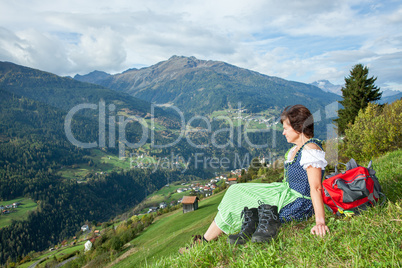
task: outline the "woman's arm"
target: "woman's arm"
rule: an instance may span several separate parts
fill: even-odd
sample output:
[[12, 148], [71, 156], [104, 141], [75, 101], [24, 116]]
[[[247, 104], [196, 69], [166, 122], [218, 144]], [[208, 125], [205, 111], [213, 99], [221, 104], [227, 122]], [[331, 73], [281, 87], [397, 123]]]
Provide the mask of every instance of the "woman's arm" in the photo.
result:
[[310, 186], [310, 193], [312, 201], [315, 214], [316, 224], [311, 230], [312, 234], [323, 236], [328, 232], [329, 234], [329, 229], [325, 223], [325, 216], [324, 205], [321, 193], [322, 188], [321, 179], [321, 168], [317, 168], [310, 166], [305, 170], [307, 171], [308, 179]]

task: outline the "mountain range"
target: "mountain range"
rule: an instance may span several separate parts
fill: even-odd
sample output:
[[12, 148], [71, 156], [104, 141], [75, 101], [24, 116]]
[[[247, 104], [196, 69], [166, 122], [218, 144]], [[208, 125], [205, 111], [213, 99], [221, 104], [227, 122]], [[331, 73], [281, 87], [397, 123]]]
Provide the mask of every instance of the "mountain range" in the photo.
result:
[[[331, 83], [327, 80], [319, 80], [312, 83], [310, 84], [316, 86], [327, 92], [331, 92], [336, 94], [342, 96], [342, 90], [341, 92], [342, 85], [335, 85]], [[382, 95], [380, 100], [378, 102], [379, 104], [390, 103], [394, 102], [394, 101], [399, 99], [402, 98], [402, 92], [393, 90], [386, 89], [382, 91]]]
[[265, 75], [245, 69], [220, 61], [200, 60], [194, 57], [172, 56], [171, 58], [151, 66], [139, 69], [129, 69], [121, 73], [112, 75], [103, 72], [95, 71], [86, 75], [75, 75], [75, 80], [94, 83], [154, 103], [167, 106], [174, 105], [187, 114], [210, 114], [215, 111], [237, 107], [239, 103], [250, 112], [255, 113], [271, 110], [281, 111], [286, 106], [298, 103], [304, 104], [314, 111], [330, 103], [340, 99], [338, 95], [324, 91], [315, 86]]

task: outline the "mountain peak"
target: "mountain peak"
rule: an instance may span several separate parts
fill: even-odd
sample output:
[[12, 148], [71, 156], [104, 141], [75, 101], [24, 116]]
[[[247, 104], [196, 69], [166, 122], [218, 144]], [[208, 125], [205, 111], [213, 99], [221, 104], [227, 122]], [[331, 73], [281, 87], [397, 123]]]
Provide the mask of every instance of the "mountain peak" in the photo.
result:
[[175, 55], [171, 56], [168, 60], [168, 61], [172, 60], [176, 60], [185, 59], [197, 60], [197, 58], [193, 56], [188, 57], [186, 56], [180, 56]]
[[161, 63], [165, 63], [170, 65], [174, 65], [175, 67], [182, 68], [192, 68], [196, 67], [201, 63], [206, 61], [203, 61], [199, 60], [193, 56], [188, 57], [184, 56], [177, 56], [175, 55], [171, 57], [166, 61]]
[[[154, 65], [140, 69], [129, 69], [118, 75], [116, 77], [132, 80], [133, 79], [138, 82], [137, 86], [142, 87], [148, 85], [150, 81], [158, 81], [166, 79], [171, 80], [177, 79], [177, 78], [187, 74], [187, 73], [195, 71], [195, 69], [200, 68], [204, 69], [207, 67], [217, 66], [216, 65], [221, 62], [213, 61], [200, 60], [193, 56], [188, 57], [186, 56], [180, 56], [174, 55], [167, 60], [162, 61]], [[97, 79], [100, 80], [107, 80], [108, 76], [104, 79]]]
[[[212, 66], [220, 63], [221, 64], [223, 62], [215, 61], [210, 61], [197, 59], [196, 57], [192, 56], [186, 57], [188, 56], [180, 56], [174, 55], [171, 57], [166, 61], [161, 62], [153, 66], [159, 67], [163, 67], [166, 68], [167, 66], [171, 66], [167, 68], [170, 69], [181, 69], [179, 70], [190, 68], [197, 68], [212, 67]], [[151, 68], [153, 67], [152, 65]]]
[[96, 70], [84, 75], [75, 74], [74, 79], [82, 82], [95, 83], [96, 83], [96, 81], [102, 80], [107, 78], [111, 75], [105, 72]]
[[338, 95], [342, 95], [341, 88], [343, 87], [340, 85], [335, 85], [328, 81], [329, 80], [318, 80], [310, 84], [317, 87], [321, 89], [326, 92], [330, 92], [334, 93]]

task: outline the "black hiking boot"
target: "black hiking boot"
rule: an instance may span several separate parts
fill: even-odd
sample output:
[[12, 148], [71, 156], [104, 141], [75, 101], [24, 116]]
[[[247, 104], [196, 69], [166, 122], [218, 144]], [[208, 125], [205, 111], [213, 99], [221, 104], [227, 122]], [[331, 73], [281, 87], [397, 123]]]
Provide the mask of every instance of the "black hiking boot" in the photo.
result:
[[257, 208], [254, 208], [248, 209], [248, 207], [244, 207], [244, 209], [241, 214], [241, 219], [244, 215], [244, 218], [241, 229], [240, 233], [231, 235], [230, 234], [227, 241], [231, 244], [244, 244], [250, 240], [257, 227], [258, 223], [258, 212]]
[[279, 219], [278, 210], [277, 206], [271, 206], [267, 204], [261, 204], [258, 208], [259, 222], [258, 226], [251, 239], [251, 242], [255, 243], [256, 242], [268, 242], [272, 239], [276, 237], [279, 228], [281, 224]]

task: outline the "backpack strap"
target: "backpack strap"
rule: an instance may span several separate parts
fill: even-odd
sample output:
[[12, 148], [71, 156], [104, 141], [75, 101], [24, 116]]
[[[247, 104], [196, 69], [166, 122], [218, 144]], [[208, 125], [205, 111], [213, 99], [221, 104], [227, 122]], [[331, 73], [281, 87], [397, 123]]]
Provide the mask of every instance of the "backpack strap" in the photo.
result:
[[351, 158], [350, 160], [346, 165], [346, 169], [348, 170], [358, 167], [358, 165], [355, 159]]
[[372, 160], [370, 160], [370, 161], [367, 168], [368, 169], [370, 170], [372, 165]]
[[[346, 164], [339, 162], [335, 165], [335, 172], [330, 176], [335, 175], [339, 173], [338, 169], [338, 165], [340, 164], [345, 166], [346, 168], [346, 170], [350, 170], [359, 166], [356, 161], [355, 159], [351, 158]], [[369, 165], [371, 166], [371, 162]]]

